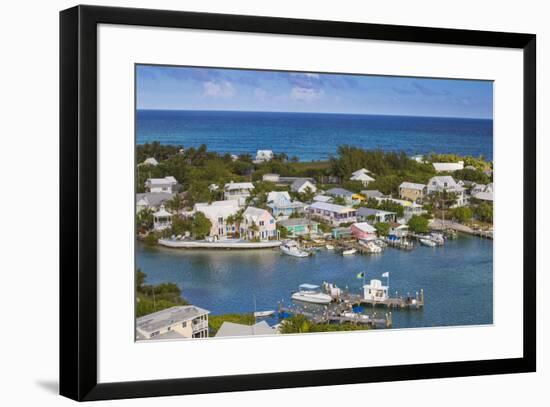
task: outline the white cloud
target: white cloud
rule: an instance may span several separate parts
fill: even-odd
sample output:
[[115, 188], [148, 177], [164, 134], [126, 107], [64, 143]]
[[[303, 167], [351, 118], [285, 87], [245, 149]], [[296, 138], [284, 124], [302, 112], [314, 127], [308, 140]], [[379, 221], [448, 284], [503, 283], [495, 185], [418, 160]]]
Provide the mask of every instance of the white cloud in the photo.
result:
[[235, 95], [236, 92], [234, 86], [230, 82], [226, 81], [217, 81], [211, 80], [213, 81], [203, 82], [203, 96], [211, 97], [216, 98], [229, 98]]
[[317, 90], [310, 88], [305, 88], [296, 86], [292, 88], [290, 95], [291, 99], [307, 102], [311, 102], [320, 99], [324, 93], [322, 89]]

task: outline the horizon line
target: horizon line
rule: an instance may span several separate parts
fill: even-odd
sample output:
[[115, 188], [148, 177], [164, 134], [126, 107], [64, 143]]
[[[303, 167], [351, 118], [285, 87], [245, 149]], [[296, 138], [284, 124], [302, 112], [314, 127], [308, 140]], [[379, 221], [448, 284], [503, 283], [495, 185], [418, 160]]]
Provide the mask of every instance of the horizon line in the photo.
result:
[[316, 114], [339, 115], [368, 116], [379, 116], [402, 117], [413, 117], [436, 118], [461, 119], [484, 120], [493, 120], [493, 117], [483, 117], [461, 116], [451, 116], [437, 115], [433, 116], [427, 115], [403, 115], [397, 114], [375, 113], [363, 113], [341, 112], [300, 112], [268, 110], [267, 111], [257, 110], [248, 110], [206, 109], [191, 109], [169, 108], [135, 108], [136, 111], [182, 111], [205, 112], [229, 112], [252, 113], [275, 113], [298, 114]]

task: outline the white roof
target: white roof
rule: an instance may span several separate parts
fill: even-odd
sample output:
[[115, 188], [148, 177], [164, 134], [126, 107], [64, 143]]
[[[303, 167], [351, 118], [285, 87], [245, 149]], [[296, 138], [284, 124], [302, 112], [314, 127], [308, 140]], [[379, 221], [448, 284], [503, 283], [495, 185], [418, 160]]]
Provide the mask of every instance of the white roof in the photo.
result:
[[458, 184], [456, 182], [452, 176], [435, 176], [430, 179], [429, 183], [433, 185], [435, 181], [436, 185], [442, 188], [454, 189], [458, 190], [462, 190], [463, 188]]
[[440, 172], [451, 171], [461, 170], [465, 167], [463, 162], [458, 162], [460, 163], [433, 163], [433, 167], [435, 168], [436, 172]]
[[359, 174], [355, 174], [350, 177], [350, 180], [357, 181], [366, 181], [370, 182], [375, 180], [375, 179], [371, 177], [366, 173], [357, 173]]
[[329, 211], [332, 212], [341, 213], [345, 213], [355, 211], [355, 209], [340, 205], [330, 203], [322, 202], [316, 202], [311, 205], [310, 204], [310, 208]]
[[262, 217], [267, 213], [271, 218], [271, 215], [267, 210], [250, 206], [244, 211], [243, 216], [250, 221], [257, 223], [261, 217]]
[[275, 329], [269, 326], [266, 321], [259, 322], [252, 326], [224, 321], [215, 336], [218, 337], [243, 336], [262, 335], [272, 335], [278, 333]]
[[408, 182], [404, 182], [400, 184], [400, 188], [411, 189], [419, 190], [423, 190], [426, 186], [427, 185], [416, 183]]
[[488, 201], [492, 201], [494, 200], [493, 196], [493, 192], [483, 191], [485, 192], [479, 192], [474, 194], [473, 197], [480, 200]]
[[152, 215], [155, 217], [171, 217], [172, 215], [172, 214], [165, 210], [165, 209], [164, 205], [161, 205], [159, 211], [156, 212]]
[[229, 190], [248, 189], [254, 189], [254, 185], [250, 182], [242, 182], [234, 183], [236, 182], [231, 182], [226, 184], [225, 185], [225, 190]]
[[221, 217], [225, 218], [230, 215], [235, 214], [239, 209], [239, 205], [238, 200], [225, 200], [223, 201], [215, 201], [210, 204], [208, 203], [199, 203], [195, 204], [194, 209], [196, 211], [201, 212], [206, 216], [210, 218], [216, 218]]
[[177, 184], [177, 180], [172, 176], [167, 176], [163, 178], [151, 178], [147, 179], [147, 182], [152, 185], [156, 185], [173, 184]]
[[143, 163], [143, 164], [147, 165], [151, 165], [156, 166], [158, 165], [158, 161], [153, 157], [148, 157], [150, 158], [145, 159]]
[[353, 176], [363, 174], [367, 174], [372, 173], [372, 172], [364, 168], [362, 168], [358, 170], [353, 172], [352, 174]]
[[313, 201], [320, 202], [329, 202], [333, 200], [333, 197], [325, 195], [320, 194], [313, 197]]
[[358, 222], [360, 223], [356, 223], [352, 224], [352, 227], [354, 227], [358, 229], [363, 232], [368, 233], [372, 233], [376, 232], [376, 230], [373, 226], [366, 222]]
[[290, 200], [291, 199], [289, 193], [286, 191], [271, 191], [270, 193], [269, 191], [267, 198], [267, 202], [272, 202], [277, 201], [281, 199], [286, 200]]

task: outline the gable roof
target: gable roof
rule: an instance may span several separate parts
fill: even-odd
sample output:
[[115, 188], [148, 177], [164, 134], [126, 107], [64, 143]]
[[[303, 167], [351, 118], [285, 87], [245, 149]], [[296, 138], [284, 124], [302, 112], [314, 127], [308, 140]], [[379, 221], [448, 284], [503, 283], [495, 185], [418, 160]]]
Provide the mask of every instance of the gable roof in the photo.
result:
[[433, 163], [433, 166], [436, 171], [437, 172], [441, 172], [450, 171], [450, 172], [458, 170], [462, 170], [464, 168], [464, 164], [463, 162], [459, 162], [457, 163]]
[[350, 177], [350, 180], [357, 181], [369, 181], [367, 182], [375, 181], [375, 179], [370, 176], [366, 173], [357, 173], [359, 174], [355, 174]]
[[330, 195], [339, 196], [349, 197], [351, 198], [354, 193], [343, 188], [332, 188], [328, 190], [327, 189], [326, 194]]
[[360, 168], [362, 169], [357, 170], [352, 173], [352, 176], [354, 176], [362, 174], [372, 174], [372, 172], [364, 168]]
[[316, 202], [331, 202], [333, 199], [334, 198], [326, 195], [318, 194], [313, 197], [313, 201]]
[[357, 222], [359, 223], [354, 223], [350, 226], [353, 228], [355, 228], [363, 232], [368, 233], [372, 233], [376, 232], [376, 228], [366, 222]]
[[340, 213], [355, 212], [355, 209], [340, 205], [330, 203], [320, 202], [316, 202], [311, 205], [310, 204], [310, 208], [329, 211], [332, 212]]
[[232, 190], [247, 189], [249, 190], [254, 189], [254, 185], [250, 182], [240, 182], [234, 183], [236, 182], [231, 182], [226, 184], [225, 183], [224, 189], [227, 191]]
[[426, 185], [417, 183], [407, 182], [402, 182], [399, 187], [400, 188], [418, 190], [423, 190], [425, 187], [426, 189]]
[[140, 203], [144, 205], [155, 207], [160, 205], [173, 198], [176, 195], [173, 193], [161, 192], [159, 193], [140, 193], [136, 194], [136, 203]]
[[300, 189], [307, 183], [312, 184], [310, 185], [315, 186], [310, 180], [306, 179], [298, 179], [294, 181], [293, 181], [291, 185], [291, 189], [294, 191], [298, 191]]
[[289, 201], [291, 200], [289, 193], [286, 191], [271, 191], [270, 193], [269, 191], [267, 198], [267, 202], [272, 202], [284, 200]]
[[396, 212], [387, 211], [376, 209], [365, 207], [359, 207], [357, 211], [357, 215], [363, 217], [374, 215], [379, 215], [377, 214], [384, 215], [391, 214], [395, 216]]
[[278, 333], [275, 329], [269, 326], [266, 321], [262, 321], [252, 325], [237, 324], [232, 322], [224, 321], [215, 336], [218, 337], [243, 336], [264, 335], [272, 335]]
[[362, 190], [361, 193], [363, 195], [367, 197], [367, 198], [384, 197], [384, 194], [378, 190]]

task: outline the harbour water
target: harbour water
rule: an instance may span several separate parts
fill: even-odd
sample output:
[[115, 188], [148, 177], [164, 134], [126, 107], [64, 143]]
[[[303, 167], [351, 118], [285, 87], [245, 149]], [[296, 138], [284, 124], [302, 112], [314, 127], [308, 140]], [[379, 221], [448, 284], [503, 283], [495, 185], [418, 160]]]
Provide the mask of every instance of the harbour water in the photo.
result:
[[[138, 243], [136, 251], [136, 266], [146, 273], [148, 283], [176, 282], [182, 290], [182, 295], [191, 303], [207, 309], [216, 314], [254, 312], [254, 296], [257, 310], [275, 310], [279, 301], [290, 302], [290, 296], [302, 282], [321, 285], [324, 280], [356, 293], [360, 292], [363, 281], [357, 278], [358, 273], [365, 271], [367, 281], [376, 277], [386, 283], [387, 279], [381, 277], [382, 273], [389, 272], [390, 294], [411, 295], [423, 288], [425, 296], [425, 309], [408, 311], [394, 310], [393, 315], [393, 328], [401, 328], [491, 324], [493, 320], [493, 241], [462, 235], [457, 240], [448, 240], [444, 246], [435, 248], [420, 246], [410, 252], [387, 248], [382, 255], [367, 255], [343, 256], [339, 253], [323, 250], [308, 258], [298, 258], [282, 255], [278, 249], [229, 251], [207, 250], [188, 250], [146, 247]], [[378, 308], [375, 312], [384, 313], [384, 309]], [[366, 308], [367, 313], [374, 312]]]
[[337, 153], [337, 146], [345, 144], [367, 149], [382, 149], [386, 151], [404, 151], [408, 154], [451, 153], [461, 155], [482, 156], [492, 161], [493, 153], [493, 122], [489, 119], [477, 119], [426, 117], [335, 114], [254, 112], [151, 110], [138, 110], [137, 115], [137, 144], [157, 141], [161, 143], [197, 147], [205, 143], [209, 150], [221, 153], [248, 153], [254, 155], [258, 149], [270, 149], [277, 153], [286, 153], [289, 157], [296, 156], [302, 161], [324, 160]]

